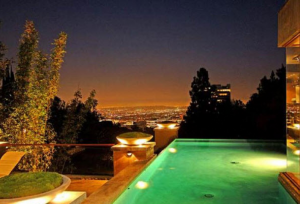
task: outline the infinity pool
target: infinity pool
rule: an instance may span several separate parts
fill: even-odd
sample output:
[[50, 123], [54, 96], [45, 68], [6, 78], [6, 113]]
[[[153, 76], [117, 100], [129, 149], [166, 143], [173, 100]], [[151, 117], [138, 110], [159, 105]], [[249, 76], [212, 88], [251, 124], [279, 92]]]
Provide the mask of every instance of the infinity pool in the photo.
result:
[[177, 203], [184, 204], [206, 203], [221, 204], [255, 204], [274, 204], [279, 203], [279, 198], [277, 177], [280, 172], [285, 170], [286, 166], [286, 162], [285, 147], [278, 143], [263, 141], [227, 140], [199, 140], [177, 139], [170, 144], [138, 177], [134, 180], [115, 202], [115, 204], [173, 204]]

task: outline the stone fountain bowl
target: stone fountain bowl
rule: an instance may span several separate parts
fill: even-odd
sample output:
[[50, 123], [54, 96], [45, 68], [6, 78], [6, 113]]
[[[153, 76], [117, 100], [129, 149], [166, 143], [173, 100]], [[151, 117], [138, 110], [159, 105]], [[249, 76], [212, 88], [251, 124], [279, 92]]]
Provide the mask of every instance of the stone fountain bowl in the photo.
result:
[[175, 127], [177, 123], [170, 121], [165, 121], [157, 123], [157, 126], [160, 128], [170, 128], [171, 129]]
[[52, 200], [59, 194], [66, 190], [68, 186], [69, 186], [71, 182], [70, 178], [67, 177], [63, 175], [61, 175], [63, 179], [63, 183], [58, 187], [50, 191], [45, 192], [40, 194], [29, 196], [17, 198], [7, 199], [0, 199], [0, 204], [44, 204], [48, 203]]
[[116, 137], [118, 141], [125, 145], [140, 145], [145, 143], [151, 140], [153, 136], [152, 135], [140, 132], [129, 132], [127, 133], [123, 133]]

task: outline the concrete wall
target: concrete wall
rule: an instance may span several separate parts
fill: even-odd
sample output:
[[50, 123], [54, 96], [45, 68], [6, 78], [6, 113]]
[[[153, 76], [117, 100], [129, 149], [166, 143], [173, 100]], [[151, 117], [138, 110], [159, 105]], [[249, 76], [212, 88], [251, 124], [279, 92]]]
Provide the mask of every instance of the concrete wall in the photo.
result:
[[156, 128], [154, 129], [155, 135], [155, 143], [156, 141], [155, 151], [157, 152], [161, 151], [171, 143], [174, 139], [178, 138], [178, 127], [176, 127], [171, 129], [167, 128]]
[[[121, 171], [131, 164], [135, 163], [137, 161], [142, 161], [147, 160], [153, 157], [154, 155], [154, 149], [155, 143], [153, 142], [149, 142], [142, 145], [134, 146], [120, 145], [116, 145], [111, 148], [113, 152], [114, 173], [114, 175], [116, 175]], [[127, 154], [130, 153], [130, 155]]]

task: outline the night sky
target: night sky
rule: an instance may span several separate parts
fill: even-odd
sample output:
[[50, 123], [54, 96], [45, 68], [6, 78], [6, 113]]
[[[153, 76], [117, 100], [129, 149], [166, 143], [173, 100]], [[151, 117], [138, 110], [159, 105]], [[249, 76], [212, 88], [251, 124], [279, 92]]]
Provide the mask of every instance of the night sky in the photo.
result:
[[33, 20], [40, 35], [40, 48], [48, 53], [51, 48], [51, 44], [61, 30], [68, 34], [67, 51], [61, 74], [59, 97], [67, 101], [71, 99], [78, 86], [82, 91], [85, 99], [92, 89], [96, 90], [100, 107], [114, 106], [155, 105], [188, 105], [190, 100], [189, 93], [191, 81], [200, 67], [204, 67], [208, 70], [211, 84], [225, 84], [230, 83], [232, 87], [232, 98], [248, 101], [251, 94], [255, 92], [260, 79], [265, 75], [269, 76], [271, 71], [280, 68], [285, 61], [285, 50], [277, 47], [277, 14], [285, 0], [188, 0], [184, 1], [172, 0], [159, 1], [95, 0], [35, 0], [0, 0], [0, 18], [2, 25], [0, 32], [0, 40], [5, 43], [9, 50], [7, 57], [16, 57], [20, 36], [23, 31], [25, 20]]

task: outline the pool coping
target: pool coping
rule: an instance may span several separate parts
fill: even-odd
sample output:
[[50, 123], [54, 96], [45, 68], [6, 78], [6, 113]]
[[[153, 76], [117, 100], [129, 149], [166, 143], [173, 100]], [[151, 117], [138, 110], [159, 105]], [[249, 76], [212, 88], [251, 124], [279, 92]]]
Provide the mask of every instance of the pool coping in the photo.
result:
[[279, 177], [278, 175], [278, 180], [284, 188], [295, 201], [295, 202], [300, 203], [300, 184], [299, 179], [296, 178], [296, 176], [289, 172], [280, 172]]
[[89, 196], [83, 203], [84, 204], [94, 204], [98, 203], [105, 204], [112, 204], [126, 189], [135, 178], [148, 166], [154, 161], [157, 155], [154, 155], [153, 157], [147, 160], [134, 162], [134, 163], [130, 165], [120, 172], [110, 180], [107, 182], [96, 191]]

